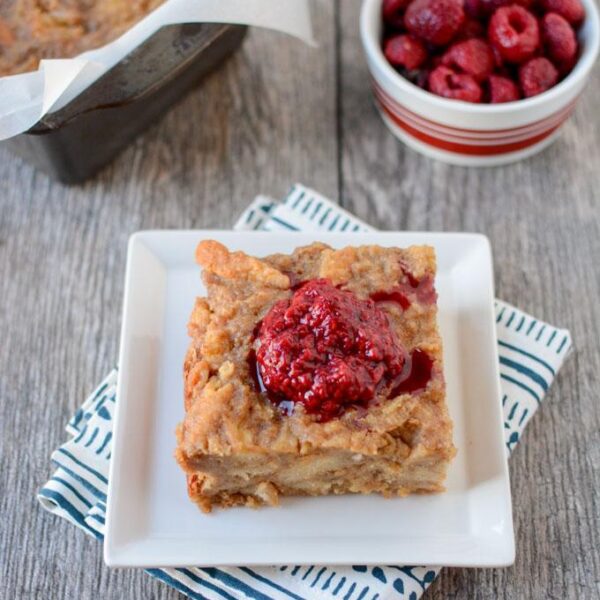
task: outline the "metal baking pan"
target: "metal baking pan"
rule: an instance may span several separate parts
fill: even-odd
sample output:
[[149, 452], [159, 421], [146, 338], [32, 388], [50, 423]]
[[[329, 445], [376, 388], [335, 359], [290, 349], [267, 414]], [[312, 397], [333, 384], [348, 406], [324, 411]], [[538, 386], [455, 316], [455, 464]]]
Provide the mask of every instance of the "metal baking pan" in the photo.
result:
[[140, 133], [168, 110], [174, 103], [195, 86], [239, 47], [247, 30], [246, 26], [213, 24], [181, 24], [165, 26], [131, 53], [62, 109], [46, 115], [28, 131], [2, 143], [4, 147], [54, 178], [66, 183], [79, 183], [90, 177], [108, 163]]

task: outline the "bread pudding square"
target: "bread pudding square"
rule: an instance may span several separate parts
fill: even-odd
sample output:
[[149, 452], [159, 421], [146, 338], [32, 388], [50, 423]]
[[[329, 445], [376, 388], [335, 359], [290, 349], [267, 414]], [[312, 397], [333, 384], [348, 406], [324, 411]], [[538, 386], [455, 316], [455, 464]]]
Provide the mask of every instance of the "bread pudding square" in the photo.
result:
[[186, 473], [189, 497], [206, 513], [214, 507], [277, 505], [281, 496], [359, 493], [379, 493], [387, 497], [442, 491], [448, 466], [456, 451], [452, 442], [452, 423], [446, 405], [441, 342], [437, 326], [437, 299], [434, 283], [436, 268], [435, 253], [432, 247], [386, 248], [372, 245], [334, 249], [320, 242], [298, 248], [290, 255], [276, 254], [261, 259], [232, 251], [214, 240], [200, 241], [196, 253], [208, 295], [197, 299], [187, 326], [191, 340], [184, 362], [184, 418], [177, 430], [176, 459]]

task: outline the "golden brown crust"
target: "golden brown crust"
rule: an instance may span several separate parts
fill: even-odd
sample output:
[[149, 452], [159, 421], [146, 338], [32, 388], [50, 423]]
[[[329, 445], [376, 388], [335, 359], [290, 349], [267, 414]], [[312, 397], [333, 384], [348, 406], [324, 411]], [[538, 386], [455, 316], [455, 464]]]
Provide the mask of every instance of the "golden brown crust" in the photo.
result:
[[117, 38], [143, 17], [161, 4], [165, 0], [3, 0], [0, 4], [0, 76], [16, 74], [37, 69], [40, 59], [47, 58], [70, 58], [88, 50], [95, 49]]
[[390, 290], [403, 276], [403, 267], [419, 278], [436, 275], [434, 250], [424, 245], [403, 249], [374, 246], [349, 247], [337, 251], [321, 243], [297, 249], [292, 255], [273, 255], [260, 260], [238, 252], [229, 252], [222, 244], [209, 240], [200, 243], [196, 254], [208, 292], [208, 299], [198, 299], [188, 325], [191, 341], [184, 365], [186, 416], [178, 431], [177, 461], [194, 481], [189, 495], [206, 511], [213, 505], [276, 503], [279, 494], [310, 494], [378, 491], [386, 495], [403, 495], [415, 491], [440, 491], [449, 459], [456, 453], [452, 443], [452, 424], [445, 405], [441, 342], [436, 325], [436, 305], [416, 302], [404, 311], [394, 304], [383, 304], [399, 340], [407, 349], [422, 348], [433, 358], [433, 377], [424, 391], [374, 403], [367, 409], [348, 410], [339, 418], [322, 423], [298, 408], [288, 417], [255, 391], [247, 360], [252, 345], [254, 328], [277, 300], [291, 295], [290, 282], [312, 278], [327, 278], [364, 298], [377, 291]]
[[289, 277], [259, 259], [249, 256], [242, 252], [231, 252], [222, 244], [213, 240], [205, 240], [198, 244], [196, 252], [196, 260], [206, 271], [226, 279], [241, 281], [250, 281], [260, 285], [282, 289], [289, 289]]

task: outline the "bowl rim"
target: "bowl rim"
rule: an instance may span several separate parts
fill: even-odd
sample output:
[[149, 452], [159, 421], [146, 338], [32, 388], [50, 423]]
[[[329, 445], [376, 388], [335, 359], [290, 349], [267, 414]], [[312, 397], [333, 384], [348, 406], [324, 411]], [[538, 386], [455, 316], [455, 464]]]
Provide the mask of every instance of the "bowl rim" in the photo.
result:
[[370, 29], [374, 10], [380, 18], [382, 0], [363, 0], [360, 15], [360, 35], [364, 49], [368, 57], [376, 62], [378, 66], [393, 83], [403, 91], [442, 109], [460, 110], [475, 114], [499, 115], [521, 110], [535, 109], [541, 105], [554, 101], [565, 91], [581, 82], [589, 73], [597, 58], [600, 48], [600, 17], [598, 8], [594, 0], [581, 0], [586, 12], [584, 26], [588, 27], [589, 33], [576, 64], [571, 72], [555, 86], [539, 95], [515, 101], [495, 104], [485, 103], [472, 103], [459, 100], [443, 98], [420, 88], [402, 76], [389, 64], [382, 51], [380, 42]]

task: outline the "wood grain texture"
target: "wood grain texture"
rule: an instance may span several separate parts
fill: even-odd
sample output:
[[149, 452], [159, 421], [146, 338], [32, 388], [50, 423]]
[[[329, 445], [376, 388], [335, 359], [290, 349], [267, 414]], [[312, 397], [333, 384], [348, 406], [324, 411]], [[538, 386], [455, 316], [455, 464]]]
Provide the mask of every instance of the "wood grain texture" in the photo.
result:
[[600, 286], [600, 199], [600, 123], [596, 103], [600, 82], [597, 72], [559, 142], [539, 157], [505, 168], [474, 170], [435, 164], [402, 147], [386, 130], [373, 108], [357, 30], [358, 0], [318, 0], [315, 13], [319, 51], [280, 35], [254, 30], [240, 52], [97, 177], [81, 187], [62, 187], [0, 149], [0, 505], [0, 598], [179, 599], [178, 593], [137, 570], [106, 570], [99, 544], [68, 524], [40, 510], [34, 493], [50, 474], [49, 454], [65, 437], [64, 424], [88, 392], [116, 362], [127, 236], [139, 228], [229, 227], [256, 192], [282, 195], [293, 181], [301, 181], [334, 198], [372, 224], [384, 229], [476, 230], [490, 235], [497, 260], [497, 295], [555, 324], [571, 329], [577, 347], [511, 460], [517, 547], [516, 566], [501, 570], [445, 569], [425, 598], [595, 598], [600, 589], [600, 504], [594, 491], [600, 488], [600, 412], [597, 407], [600, 366], [600, 304], [596, 301]]

